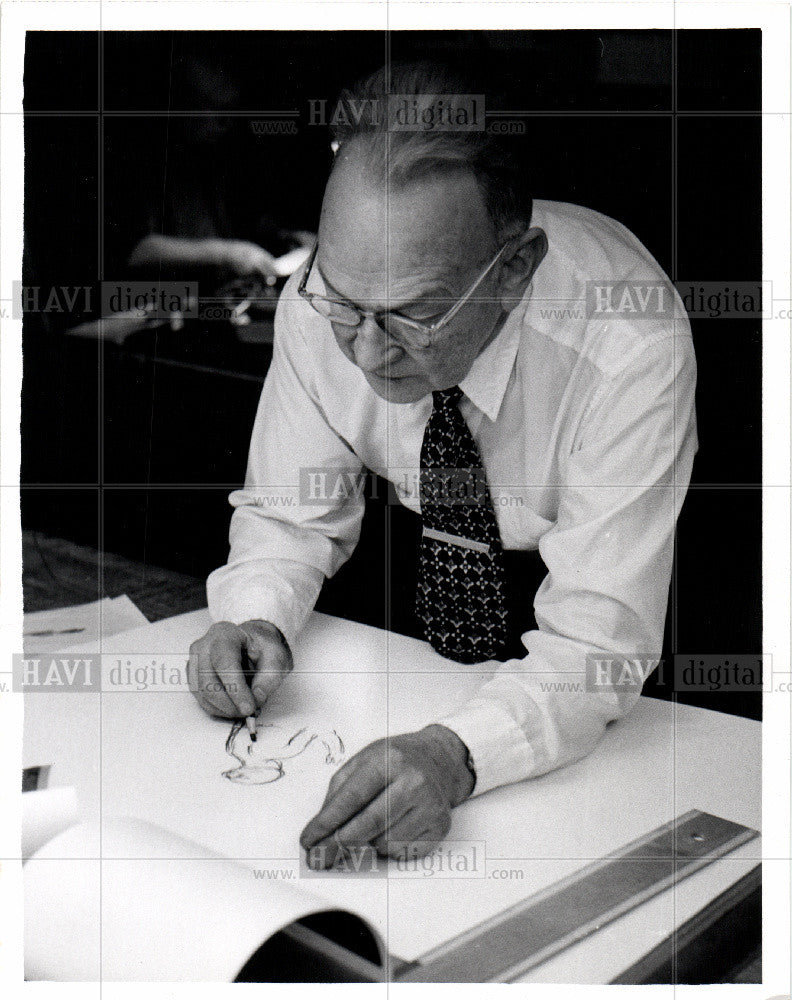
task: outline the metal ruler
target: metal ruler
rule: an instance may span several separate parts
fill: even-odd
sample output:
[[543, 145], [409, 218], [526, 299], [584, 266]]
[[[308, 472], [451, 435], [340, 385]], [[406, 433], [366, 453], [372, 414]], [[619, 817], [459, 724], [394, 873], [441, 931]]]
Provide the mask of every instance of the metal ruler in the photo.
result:
[[694, 809], [586, 867], [444, 944], [397, 974], [396, 982], [507, 982], [512, 980], [758, 835], [755, 830]]

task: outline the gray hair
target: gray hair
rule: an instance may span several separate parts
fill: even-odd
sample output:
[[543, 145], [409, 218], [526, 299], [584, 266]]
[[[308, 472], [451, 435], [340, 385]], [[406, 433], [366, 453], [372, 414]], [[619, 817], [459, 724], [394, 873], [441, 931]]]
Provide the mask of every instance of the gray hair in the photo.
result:
[[[402, 187], [426, 175], [467, 171], [472, 172], [494, 226], [497, 240], [504, 241], [529, 227], [532, 213], [532, 200], [526, 184], [525, 171], [512, 152], [485, 131], [452, 130], [394, 129], [390, 113], [383, 113], [391, 96], [423, 98], [439, 95], [468, 95], [472, 88], [461, 76], [438, 64], [425, 62], [412, 64], [390, 63], [340, 94], [331, 129], [338, 152], [354, 142], [356, 151], [365, 157], [366, 167], [384, 181]], [[380, 109], [380, 113], [370, 113], [372, 109]]]

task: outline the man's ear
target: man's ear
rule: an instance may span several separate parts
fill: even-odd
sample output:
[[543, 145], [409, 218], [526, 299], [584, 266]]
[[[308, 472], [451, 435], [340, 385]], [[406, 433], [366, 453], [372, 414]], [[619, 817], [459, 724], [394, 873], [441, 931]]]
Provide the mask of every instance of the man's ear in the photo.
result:
[[513, 246], [507, 251], [503, 261], [503, 274], [500, 282], [502, 306], [505, 311], [511, 312], [521, 300], [535, 272], [546, 255], [548, 248], [548, 241], [545, 231], [538, 227], [533, 227], [512, 240]]

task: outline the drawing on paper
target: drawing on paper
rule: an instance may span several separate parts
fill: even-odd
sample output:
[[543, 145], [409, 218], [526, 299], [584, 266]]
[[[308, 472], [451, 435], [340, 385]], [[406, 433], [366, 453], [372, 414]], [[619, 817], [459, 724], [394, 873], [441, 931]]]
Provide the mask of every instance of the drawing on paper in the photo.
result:
[[226, 742], [226, 752], [238, 762], [237, 766], [223, 772], [223, 776], [232, 782], [246, 784], [268, 784], [279, 780], [287, 774], [284, 762], [306, 755], [313, 755], [317, 761], [329, 765], [341, 763], [345, 752], [344, 743], [335, 729], [324, 733], [309, 727], [303, 727], [295, 732], [273, 724], [256, 721], [256, 741], [252, 740], [243, 720], [239, 720], [233, 724]]

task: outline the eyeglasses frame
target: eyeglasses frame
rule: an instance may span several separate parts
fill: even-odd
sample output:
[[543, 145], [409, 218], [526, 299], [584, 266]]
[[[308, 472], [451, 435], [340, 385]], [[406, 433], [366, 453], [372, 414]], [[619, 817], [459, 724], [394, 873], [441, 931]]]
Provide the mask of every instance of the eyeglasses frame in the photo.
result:
[[427, 325], [399, 313], [388, 310], [364, 310], [352, 302], [339, 295], [334, 299], [316, 292], [308, 292], [306, 287], [319, 246], [318, 240], [306, 262], [303, 275], [297, 290], [299, 295], [315, 309], [314, 300], [319, 300], [335, 304], [342, 304], [354, 311], [359, 317], [357, 323], [353, 324], [339, 322], [339, 325], [347, 326], [351, 329], [357, 329], [366, 318], [371, 318], [388, 336], [392, 336], [383, 325], [380, 318], [388, 314], [396, 317], [408, 327], [423, 335], [425, 342], [415, 345], [419, 350], [430, 347], [437, 333], [450, 322], [470, 299], [501, 257], [509, 244], [504, 244], [482, 272], [464, 294], [435, 323]]

